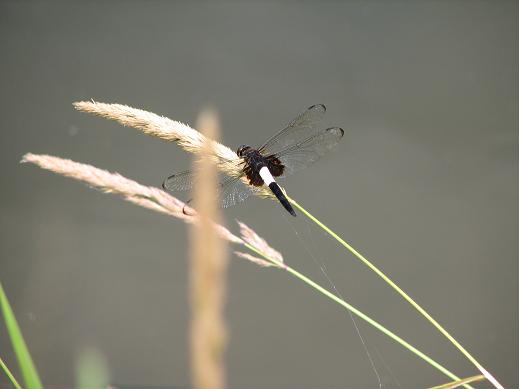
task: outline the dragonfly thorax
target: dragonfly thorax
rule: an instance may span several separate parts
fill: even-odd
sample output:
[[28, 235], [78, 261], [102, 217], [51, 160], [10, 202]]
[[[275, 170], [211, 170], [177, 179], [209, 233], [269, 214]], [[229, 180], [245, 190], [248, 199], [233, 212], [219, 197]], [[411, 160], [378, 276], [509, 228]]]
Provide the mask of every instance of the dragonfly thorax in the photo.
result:
[[256, 149], [252, 147], [248, 146], [242, 146], [238, 149], [237, 153], [245, 162], [245, 166], [251, 170], [257, 173], [263, 166], [267, 166], [267, 162], [262, 154]]
[[240, 157], [244, 157], [246, 153], [252, 149], [252, 147], [245, 145], [241, 145], [237, 150], [237, 155]]

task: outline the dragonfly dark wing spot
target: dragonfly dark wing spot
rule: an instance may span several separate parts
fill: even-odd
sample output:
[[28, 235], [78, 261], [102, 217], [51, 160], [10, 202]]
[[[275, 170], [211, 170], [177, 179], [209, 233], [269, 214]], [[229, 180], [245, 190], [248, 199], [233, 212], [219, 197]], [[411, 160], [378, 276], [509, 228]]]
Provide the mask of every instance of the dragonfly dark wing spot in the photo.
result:
[[274, 155], [269, 155], [271, 156], [266, 157], [267, 166], [270, 172], [274, 177], [278, 177], [282, 175], [285, 169], [285, 167], [281, 161]]
[[258, 187], [263, 186], [264, 182], [260, 175], [258, 171], [257, 171], [251, 166], [247, 164], [243, 170], [248, 180], [250, 185]]
[[249, 183], [254, 186], [259, 187], [261, 187], [264, 183], [263, 179], [261, 177], [258, 173], [254, 173], [249, 179]]

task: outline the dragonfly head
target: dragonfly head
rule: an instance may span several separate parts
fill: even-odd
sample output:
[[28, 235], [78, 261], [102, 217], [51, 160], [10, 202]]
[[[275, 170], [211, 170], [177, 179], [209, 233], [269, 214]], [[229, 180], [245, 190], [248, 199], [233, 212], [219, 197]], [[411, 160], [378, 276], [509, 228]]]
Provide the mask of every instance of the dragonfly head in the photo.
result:
[[243, 157], [245, 152], [250, 149], [251, 149], [251, 147], [246, 145], [241, 145], [237, 150], [237, 154], [239, 157]]

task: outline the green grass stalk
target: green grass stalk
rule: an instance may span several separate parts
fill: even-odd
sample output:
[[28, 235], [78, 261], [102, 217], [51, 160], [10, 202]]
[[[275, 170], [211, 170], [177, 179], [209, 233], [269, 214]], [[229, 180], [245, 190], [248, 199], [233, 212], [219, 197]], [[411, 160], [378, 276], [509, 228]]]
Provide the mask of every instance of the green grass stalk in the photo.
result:
[[7, 366], [1, 358], [0, 359], [0, 365], [9, 379], [10, 381], [16, 389], [22, 389], [20, 385], [16, 379]]
[[406, 293], [395, 283], [371, 262], [333, 231], [321, 222], [293, 199], [287, 196], [290, 202], [306, 216], [336, 240], [367, 266], [388, 284], [421, 314], [449, 340], [470, 362], [474, 364], [479, 371], [498, 389], [504, 389], [502, 385], [450, 334], [428, 313]]
[[[457, 381], [461, 379], [453, 373], [431, 358], [394, 333], [347, 302], [331, 292], [327, 290], [312, 280], [296, 270], [285, 264], [267, 257], [252, 246], [245, 242], [244, 245], [254, 252], [277, 265], [277, 267], [284, 269], [297, 278], [333, 301], [342, 306], [380, 331], [407, 349], [450, 378]], [[474, 389], [470, 386], [465, 384], [466, 388]]]
[[6, 295], [0, 282], [0, 306], [6, 325], [6, 327], [16, 355], [24, 381], [26, 389], [43, 389], [37, 372], [16, 319]]

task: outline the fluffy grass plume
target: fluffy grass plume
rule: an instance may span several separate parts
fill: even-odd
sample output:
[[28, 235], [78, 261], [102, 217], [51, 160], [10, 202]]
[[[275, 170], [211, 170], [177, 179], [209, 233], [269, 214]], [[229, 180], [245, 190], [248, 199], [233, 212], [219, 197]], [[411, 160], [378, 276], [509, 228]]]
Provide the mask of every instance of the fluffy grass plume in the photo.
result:
[[[201, 154], [205, 143], [211, 144], [211, 151], [209, 155], [219, 170], [232, 177], [237, 177], [242, 175], [242, 171], [238, 166], [241, 161], [235, 152], [228, 147], [212, 139], [207, 137], [184, 123], [177, 121], [146, 111], [120, 104], [113, 104], [97, 102], [93, 101], [83, 101], [72, 103], [77, 110], [119, 122], [120, 124], [138, 129], [144, 133], [164, 140], [176, 143], [186, 151], [197, 155]], [[275, 199], [269, 188], [259, 187], [254, 189], [254, 194], [262, 197]], [[245, 184], [248, 184], [246, 177], [241, 178]]]

